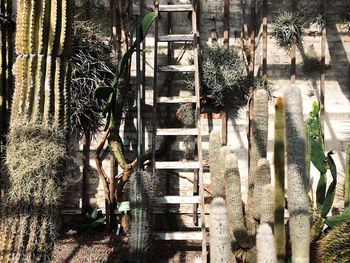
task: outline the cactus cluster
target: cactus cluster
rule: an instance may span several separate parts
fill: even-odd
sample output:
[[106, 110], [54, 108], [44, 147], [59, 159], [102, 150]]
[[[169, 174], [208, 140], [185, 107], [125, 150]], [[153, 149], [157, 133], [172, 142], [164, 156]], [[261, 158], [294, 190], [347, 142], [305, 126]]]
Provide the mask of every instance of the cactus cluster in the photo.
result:
[[[245, 250], [245, 258], [240, 258], [249, 262], [286, 262], [286, 235], [284, 213], [286, 205], [285, 200], [285, 185], [284, 180], [285, 161], [287, 165], [288, 191], [289, 230], [293, 262], [309, 262], [310, 230], [310, 224], [309, 201], [307, 193], [308, 189], [308, 179], [306, 175], [305, 155], [305, 134], [300, 91], [295, 87], [286, 88], [283, 98], [278, 98], [275, 107], [274, 169], [274, 188], [271, 183], [270, 163], [266, 160], [267, 144], [267, 125], [268, 121], [267, 106], [267, 93], [263, 89], [256, 92], [253, 118], [252, 143], [252, 152], [250, 158], [250, 167], [248, 181], [248, 202], [246, 208], [242, 202], [240, 177], [237, 162], [233, 154], [227, 153], [227, 148], [222, 147], [219, 151], [219, 135], [213, 132], [210, 136], [210, 150], [217, 154], [209, 157], [221, 159], [225, 157], [224, 174], [225, 180], [224, 193], [217, 193], [218, 190], [214, 191], [217, 196], [225, 197], [227, 210], [229, 235], [233, 244], [233, 252], [236, 257], [241, 256]], [[221, 176], [222, 160], [213, 159], [215, 163], [214, 168], [211, 172]], [[218, 189], [216, 176], [212, 174], [213, 189]], [[216, 231], [210, 234], [216, 236]]]
[[[70, 39], [71, 13], [70, 0], [55, 1], [17, 0], [16, 36], [15, 43], [16, 60], [14, 65], [15, 87], [12, 99], [10, 126], [6, 156], [6, 161], [8, 182], [1, 204], [1, 214], [0, 231], [1, 235], [0, 246], [1, 262], [50, 262], [57, 231], [59, 206], [61, 199], [64, 164], [66, 156], [66, 130], [68, 126], [69, 90], [70, 69], [68, 60], [70, 53]], [[6, 1], [1, 1], [2, 9]]]
[[130, 185], [129, 196], [131, 212], [130, 238], [130, 262], [136, 263], [141, 262], [145, 262], [151, 245], [152, 237], [152, 209], [151, 204], [153, 183], [151, 174], [147, 172], [136, 172], [130, 179]]

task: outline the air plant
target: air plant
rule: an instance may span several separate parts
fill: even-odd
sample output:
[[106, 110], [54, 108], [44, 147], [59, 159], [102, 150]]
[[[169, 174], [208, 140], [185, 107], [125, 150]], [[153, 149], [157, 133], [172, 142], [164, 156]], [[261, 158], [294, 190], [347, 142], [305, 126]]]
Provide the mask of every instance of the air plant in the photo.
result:
[[94, 91], [97, 87], [110, 85], [112, 81], [114, 68], [109, 55], [112, 49], [111, 45], [106, 41], [103, 35], [101, 27], [90, 21], [82, 21], [76, 20], [73, 25], [74, 45], [72, 60], [71, 97], [71, 110], [70, 119], [72, 132], [80, 136], [89, 132], [95, 133], [101, 127], [103, 118], [101, 113], [105, 105], [102, 101], [95, 98]]
[[[246, 105], [247, 97], [248, 93], [246, 67], [243, 60], [236, 49], [232, 48], [226, 49], [219, 46], [212, 48], [208, 48], [201, 50], [200, 57], [201, 64], [200, 67], [201, 91], [201, 96], [206, 97], [211, 101], [212, 101], [216, 108], [221, 109], [229, 108], [236, 112], [242, 107]], [[188, 82], [188, 87], [194, 89], [193, 80]]]
[[291, 49], [293, 44], [300, 46], [302, 43], [302, 20], [298, 13], [290, 12], [282, 12], [274, 19], [270, 25], [270, 28], [272, 32], [272, 36], [276, 41], [277, 45], [287, 50]]

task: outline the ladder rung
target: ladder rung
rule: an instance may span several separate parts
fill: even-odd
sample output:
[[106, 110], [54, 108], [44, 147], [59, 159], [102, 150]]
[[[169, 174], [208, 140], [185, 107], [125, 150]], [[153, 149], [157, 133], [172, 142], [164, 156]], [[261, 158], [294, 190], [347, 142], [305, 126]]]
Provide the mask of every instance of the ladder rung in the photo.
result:
[[155, 239], [162, 240], [203, 240], [203, 233], [199, 231], [189, 231], [187, 232], [155, 232]]
[[200, 204], [201, 198], [200, 200], [200, 196], [164, 196], [162, 197], [156, 197], [153, 201], [157, 204]]
[[172, 97], [158, 97], [157, 102], [160, 103], [194, 103], [196, 102], [196, 98], [195, 96], [187, 97], [174, 96]]
[[193, 6], [191, 5], [159, 5], [159, 11], [162, 12], [184, 12], [193, 11]]
[[162, 72], [193, 72], [195, 69], [194, 65], [168, 65], [166, 66], [159, 66], [159, 71]]
[[198, 129], [196, 128], [161, 128], [157, 129], [157, 135], [169, 136], [186, 135], [198, 135]]
[[171, 35], [163, 35], [158, 37], [158, 41], [161, 42], [181, 42], [194, 41], [194, 35], [190, 34], [173, 34]]
[[157, 161], [156, 164], [156, 169], [199, 169], [199, 162], [193, 161], [187, 161], [189, 162], [183, 161]]

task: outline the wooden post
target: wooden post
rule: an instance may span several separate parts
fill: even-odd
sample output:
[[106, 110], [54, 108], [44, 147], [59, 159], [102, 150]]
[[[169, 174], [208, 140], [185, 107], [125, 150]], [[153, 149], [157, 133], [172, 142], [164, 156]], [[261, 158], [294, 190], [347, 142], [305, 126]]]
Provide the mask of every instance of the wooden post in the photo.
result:
[[325, 62], [326, 42], [327, 33], [326, 30], [326, 0], [323, 0], [322, 9], [322, 13], [323, 23], [322, 27], [321, 48], [321, 64], [320, 85], [320, 120], [321, 126], [324, 131], [325, 113]]
[[90, 163], [90, 142], [91, 144], [90, 135], [90, 131], [85, 131], [83, 137], [83, 163], [82, 184], [82, 215], [85, 215], [88, 211], [87, 207], [88, 209], [89, 202], [87, 194], [88, 182], [88, 174]]
[[115, 194], [114, 196], [115, 190], [115, 175], [117, 170], [117, 166], [114, 158], [113, 155], [110, 155], [110, 166], [109, 185], [109, 196], [110, 201], [109, 208], [108, 212], [109, 212], [108, 216], [109, 220], [107, 223], [108, 223], [108, 229], [111, 233], [115, 232], [113, 230], [115, 226], [116, 222], [116, 218], [115, 217], [114, 212], [116, 205]]
[[268, 5], [267, 0], [263, 0], [262, 5], [262, 14], [263, 22], [262, 20], [263, 26], [262, 45], [262, 72], [263, 76], [267, 76], [267, 37], [268, 31], [267, 33], [268, 28], [267, 5]]
[[[291, 83], [294, 84], [296, 79], [296, 40], [294, 40], [290, 51], [291, 61], [291, 73], [290, 80], [291, 78]], [[292, 6], [292, 12], [295, 12], [297, 9], [297, 4], [296, 0], [292, 0], [291, 2]]]
[[225, 48], [228, 48], [229, 46], [229, 14], [230, 0], [225, 0], [224, 3], [224, 35], [223, 44]]

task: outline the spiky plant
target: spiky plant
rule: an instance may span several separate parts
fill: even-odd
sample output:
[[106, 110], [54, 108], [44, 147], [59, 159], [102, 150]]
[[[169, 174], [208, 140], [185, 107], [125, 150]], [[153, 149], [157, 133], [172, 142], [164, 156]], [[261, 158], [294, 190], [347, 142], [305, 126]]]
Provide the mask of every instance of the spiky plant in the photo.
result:
[[72, 64], [71, 91], [71, 110], [70, 114], [71, 128], [74, 133], [81, 136], [88, 131], [95, 133], [102, 125], [102, 110], [104, 106], [103, 102], [94, 96], [94, 90], [100, 86], [107, 86], [111, 85], [114, 69], [110, 56], [112, 48], [110, 44], [106, 41], [106, 37], [102, 34], [102, 28], [98, 25], [91, 21], [82, 21], [76, 20], [73, 24], [73, 40], [74, 46], [71, 60]]
[[294, 43], [299, 47], [302, 43], [302, 20], [298, 13], [290, 12], [280, 12], [280, 14], [271, 22], [270, 27], [272, 36], [276, 41], [277, 45], [289, 51]]
[[348, 220], [330, 230], [328, 234], [323, 238], [320, 241], [318, 245], [317, 252], [318, 259], [317, 262], [324, 263], [338, 263], [349, 262], [350, 256], [350, 234], [349, 236], [350, 228], [350, 221]]
[[142, 262], [147, 262], [146, 258], [147, 258], [151, 244], [152, 238], [152, 214], [151, 201], [153, 192], [152, 189], [153, 183], [151, 174], [147, 172], [136, 172], [130, 179], [130, 189], [129, 193], [130, 205], [132, 219], [130, 229], [130, 256], [131, 262], [135, 263]]
[[236, 49], [232, 48], [227, 49], [219, 46], [212, 48], [203, 49], [200, 54], [200, 59], [201, 63], [200, 67], [201, 87], [201, 96], [209, 96], [215, 106], [220, 109], [229, 108], [236, 112], [242, 107], [246, 105], [248, 92], [246, 70], [245, 64]]

